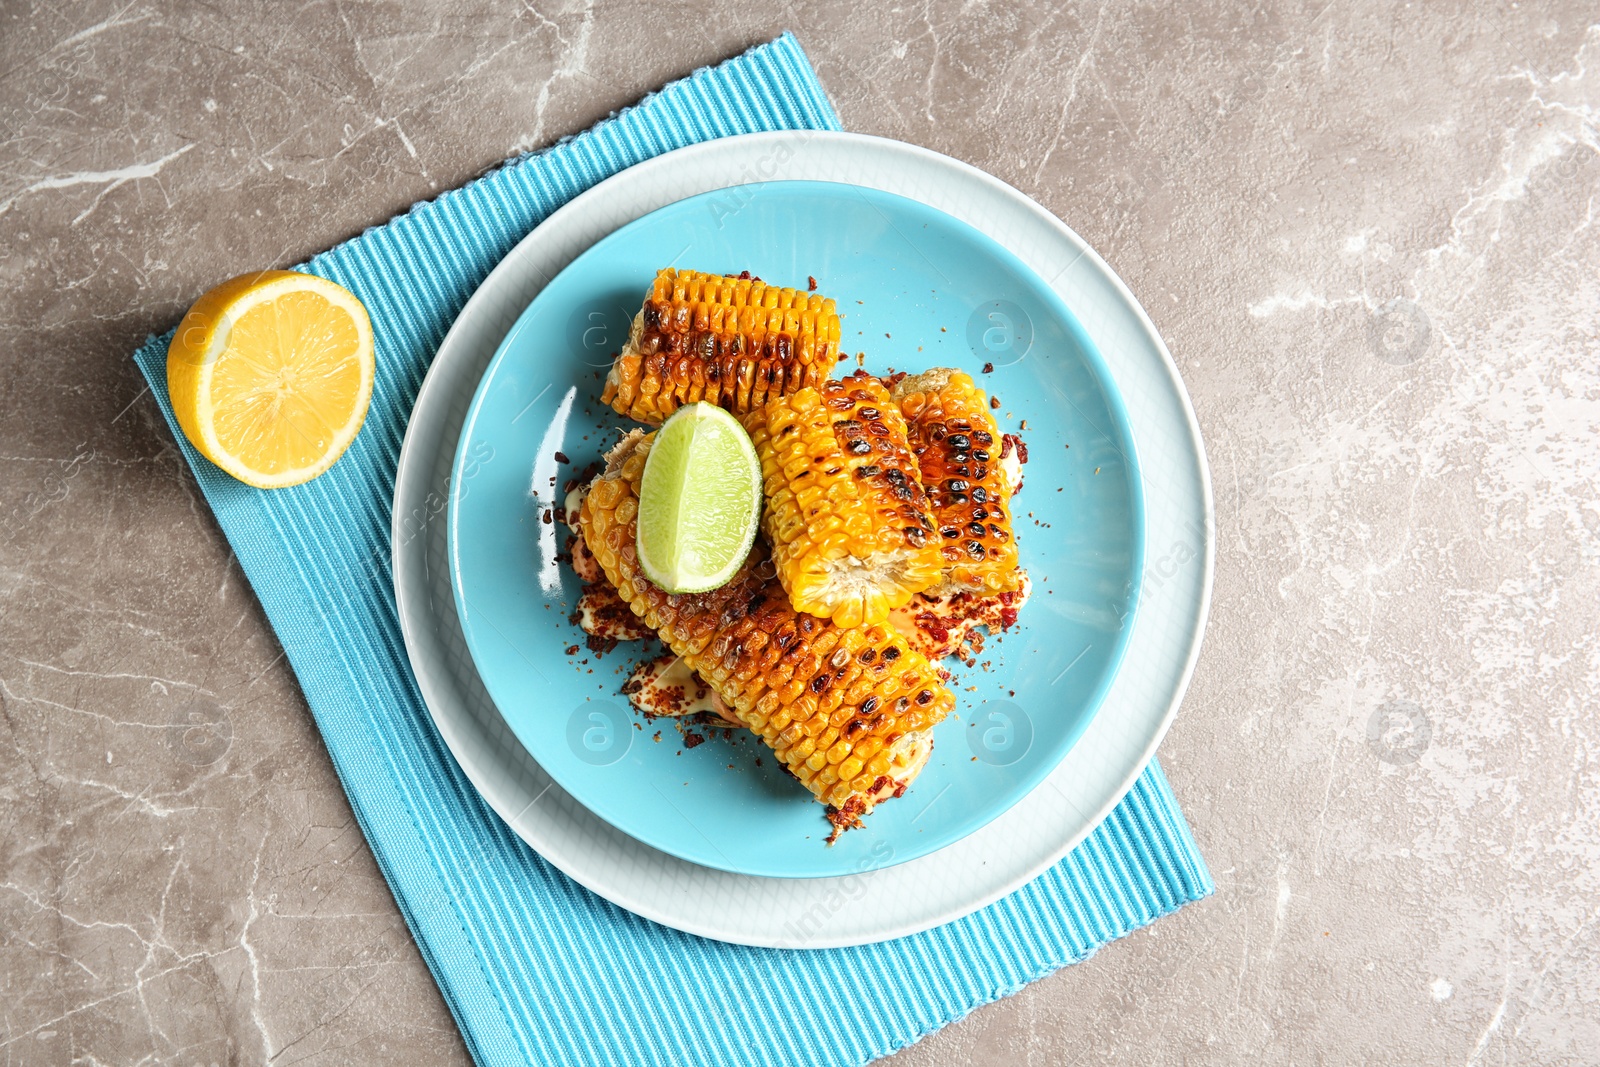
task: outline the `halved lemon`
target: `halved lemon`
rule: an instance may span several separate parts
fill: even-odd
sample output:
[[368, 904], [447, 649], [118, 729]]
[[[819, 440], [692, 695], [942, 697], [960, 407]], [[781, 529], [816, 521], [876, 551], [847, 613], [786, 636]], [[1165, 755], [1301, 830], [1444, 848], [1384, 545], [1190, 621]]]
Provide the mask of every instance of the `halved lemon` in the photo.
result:
[[286, 271], [263, 271], [236, 277], [207, 292], [185, 315], [169, 347], [167, 366], [168, 387], [178, 423], [195, 449], [232, 476], [257, 488], [279, 488], [303, 483], [330, 469], [354, 439], [368, 410], [374, 375], [374, 347], [370, 320], [362, 303], [345, 288], [316, 276]]

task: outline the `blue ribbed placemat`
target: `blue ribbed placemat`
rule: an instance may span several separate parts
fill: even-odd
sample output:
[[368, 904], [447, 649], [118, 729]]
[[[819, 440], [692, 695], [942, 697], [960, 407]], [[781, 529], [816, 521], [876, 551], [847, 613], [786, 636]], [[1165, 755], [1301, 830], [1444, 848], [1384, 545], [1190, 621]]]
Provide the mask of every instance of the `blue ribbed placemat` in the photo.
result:
[[193, 451], [172, 421], [165, 381], [166, 338], [152, 339], [135, 356], [294, 668], [368, 842], [479, 1064], [857, 1064], [885, 1054], [1213, 890], [1212, 882], [1164, 776], [1155, 762], [1105, 823], [1059, 865], [1007, 899], [947, 927], [872, 947], [809, 952], [741, 948], [666, 929], [616, 908], [568, 880], [515, 837], [476, 794], [432, 726], [404, 652], [391, 582], [373, 578], [372, 560], [389, 560], [390, 513], [398, 455], [411, 406], [435, 351], [467, 298], [504, 254], [551, 212], [599, 180], [664, 151], [720, 136], [785, 128], [838, 129], [837, 119], [797, 41], [785, 36], [675, 84], [576, 138], [521, 159], [315, 258], [305, 269], [344, 284], [366, 302], [375, 328], [378, 366], [370, 412], [354, 446], [326, 476], [294, 489], [260, 492], [232, 480]]

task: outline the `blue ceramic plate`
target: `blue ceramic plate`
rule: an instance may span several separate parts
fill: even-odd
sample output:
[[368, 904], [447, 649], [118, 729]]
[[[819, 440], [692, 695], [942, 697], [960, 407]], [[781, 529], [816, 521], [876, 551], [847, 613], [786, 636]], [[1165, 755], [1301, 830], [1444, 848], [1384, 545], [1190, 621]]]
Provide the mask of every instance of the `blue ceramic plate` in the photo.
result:
[[[849, 184], [770, 181], [677, 201], [620, 229], [582, 254], [546, 287], [515, 324], [487, 369], [467, 416], [455, 459], [449, 502], [449, 549], [457, 610], [478, 672], [515, 735], [561, 786], [598, 815], [647, 844], [695, 863], [753, 876], [836, 877], [915, 859], [972, 833], [1020, 800], [1056, 766], [1096, 714], [1121, 659], [1137, 599], [1145, 535], [1140, 484], [1125, 407], [1097, 351], [1058, 296], [1014, 256], [975, 228], [918, 202]], [[831, 848], [821, 809], [751, 734], [716, 731], [694, 747], [670, 720], [644, 721], [617, 691], [635, 662], [656, 649], [628, 643], [597, 657], [568, 618], [581, 588], [561, 556], [568, 531], [544, 516], [563, 499], [563, 487], [633, 425], [598, 402], [605, 373], [657, 268], [668, 264], [709, 271], [749, 271], [771, 283], [804, 287], [809, 276], [839, 303], [847, 352], [865, 352], [869, 371], [961, 367], [999, 398], [1002, 431], [1021, 432], [1031, 455], [1014, 509], [1022, 561], [1034, 579], [1034, 594], [1017, 626], [985, 648], [978, 667], [955, 670], [956, 714], [937, 728], [931, 762], [903, 798], [885, 804]]]

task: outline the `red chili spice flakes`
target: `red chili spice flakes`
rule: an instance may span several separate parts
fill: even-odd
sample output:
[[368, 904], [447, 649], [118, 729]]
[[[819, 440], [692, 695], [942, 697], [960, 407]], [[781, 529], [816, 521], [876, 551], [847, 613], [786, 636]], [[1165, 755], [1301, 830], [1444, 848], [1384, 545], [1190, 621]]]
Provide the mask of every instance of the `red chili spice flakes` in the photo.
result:
[[932, 612], [925, 612], [915, 615], [915, 623], [933, 645], [937, 647], [942, 647], [948, 643], [949, 635], [949, 630], [941, 616]]
[[1001, 402], [997, 395], [995, 395], [990, 397], [989, 403], [992, 410], [998, 410], [1001, 406]]
[[571, 656], [577, 653], [580, 647], [579, 645], [574, 644], [565, 648], [565, 655]]
[[989, 374], [994, 372], [994, 364], [991, 362], [986, 362], [982, 368], [982, 373]]
[[554, 520], [553, 510], [546, 508], [542, 514], [542, 523], [548, 525], [553, 524]]
[[808, 291], [816, 291], [818, 284], [814, 276], [808, 276]]
[[705, 741], [704, 737], [691, 731], [686, 731], [684, 735], [684, 747], [687, 749], [693, 749]]
[[570, 464], [570, 460], [562, 451], [555, 451], [554, 457], [558, 463], [565, 464]]
[[865, 802], [861, 796], [851, 796], [840, 809], [829, 804], [825, 810], [825, 816], [834, 827], [826, 840], [827, 844], [832, 845], [844, 830], [861, 827], [861, 815], [865, 810]]

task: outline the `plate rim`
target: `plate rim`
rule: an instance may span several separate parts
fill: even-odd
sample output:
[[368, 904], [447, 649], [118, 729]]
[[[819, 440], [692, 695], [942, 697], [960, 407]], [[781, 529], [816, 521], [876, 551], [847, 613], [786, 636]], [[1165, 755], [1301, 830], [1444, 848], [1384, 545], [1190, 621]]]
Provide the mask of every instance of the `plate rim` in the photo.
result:
[[[813, 938], [804, 947], [821, 949], [869, 944], [912, 934], [958, 919], [1012, 893], [1060, 861], [1105, 819], [1137, 781], [1178, 713], [1193, 677], [1209, 617], [1215, 566], [1215, 517], [1211, 475], [1197, 418], [1175, 362], [1144, 308], [1100, 255], [1062, 221], [1018, 189], [971, 165], [920, 146], [870, 135], [816, 130], [783, 130], [711, 139], [651, 158], [605, 179], [553, 212], [501, 258], [457, 314], [420, 386], [397, 466], [391, 549], [402, 634], [414, 671], [430, 598], [424, 588], [409, 593], [402, 579], [428, 570], [427, 557], [414, 548], [404, 526], [410, 515], [400, 504], [418, 503], [425, 519], [434, 489], [424, 457], [418, 458], [415, 413], [447, 388], [441, 368], [471, 358], [465, 340], [453, 345], [470, 320], [490, 314], [490, 290], [511, 285], [531, 244], [552, 234], [552, 223], [569, 221], [603, 203], [622, 183], [648, 180], [665, 168], [703, 154], [711, 158], [720, 173], [706, 188], [727, 188], [740, 183], [740, 171], [766, 167], [783, 152], [789, 159], [814, 142], [819, 149], [860, 150], [920, 169], [944, 170], [1007, 201], [1077, 253], [1067, 269], [1083, 259], [1119, 301], [1155, 360], [1190, 448], [1198, 515], [1185, 508], [1185, 519], [1200, 526], [1200, 574], [1185, 614], [1184, 648], [1163, 694], [1165, 706], [1118, 786], [1093, 811], [1080, 811], [1081, 826], [1020, 871], [931, 917], [883, 923], [871, 930]], [[604, 871], [587, 870], [540, 847], [525, 816], [538, 800], [519, 806], [526, 793], [508, 797], [486, 777], [492, 766], [477, 766], [464, 750], [476, 733], [462, 706], [461, 723], [441, 709], [437, 681], [418, 671], [418, 686], [436, 728], [468, 780], [511, 831], [567, 876], [604, 899], [657, 923], [712, 939], [759, 947], [795, 947], [768, 932], [730, 931], [702, 917], [688, 916], [658, 894], [639, 900], [607, 888]], [[938, 852], [914, 862], [925, 864], [942, 854]], [[824, 886], [840, 879], [817, 879]]]
[[[834, 195], [867, 194], [909, 204], [990, 246], [1002, 264], [1043, 291], [1044, 302], [1081, 349], [1081, 359], [1105, 393], [1113, 445], [1125, 455], [1131, 551], [1128, 567], [1127, 611], [1104, 667], [1081, 704], [1088, 711], [1071, 729], [1053, 758], [1041, 760], [1002, 806], [988, 806], [986, 817], [933, 847], [920, 839], [877, 870], [912, 862], [968, 837], [1002, 816], [1051, 776], [1102, 710], [1126, 656], [1136, 622], [1146, 559], [1146, 533], [1143, 482], [1130, 412], [1108, 362], [1065, 300], [1031, 266], [981, 229], [937, 207], [897, 193], [848, 182], [798, 178], [773, 178], [692, 194], [653, 209], [606, 234], [556, 273], [516, 318], [475, 383], [453, 455], [446, 518], [447, 557], [455, 610], [477, 673], [494, 700], [494, 690], [479, 658], [488, 635], [468, 619], [474, 616], [462, 584], [461, 506], [466, 478], [462, 475], [485, 440], [473, 436], [494, 378], [508, 360], [516, 342], [528, 333], [531, 316], [559, 280], [605, 242], [617, 240], [666, 211], [690, 211], [723, 194], [755, 196], [758, 188], [792, 185], [837, 187]], [[851, 873], [848, 867], [829, 872], [807, 873], [741, 868], [706, 855], [685, 854], [680, 842], [653, 842], [589, 804], [573, 786], [583, 784], [546, 766], [504, 712], [500, 714], [529, 755], [566, 791], [598, 817], [640, 843], [684, 861], [736, 875], [767, 878], [806, 879], [837, 877]], [[510, 369], [527, 369], [525, 360]], [[1025, 708], [1040, 715], [1045, 708]]]

